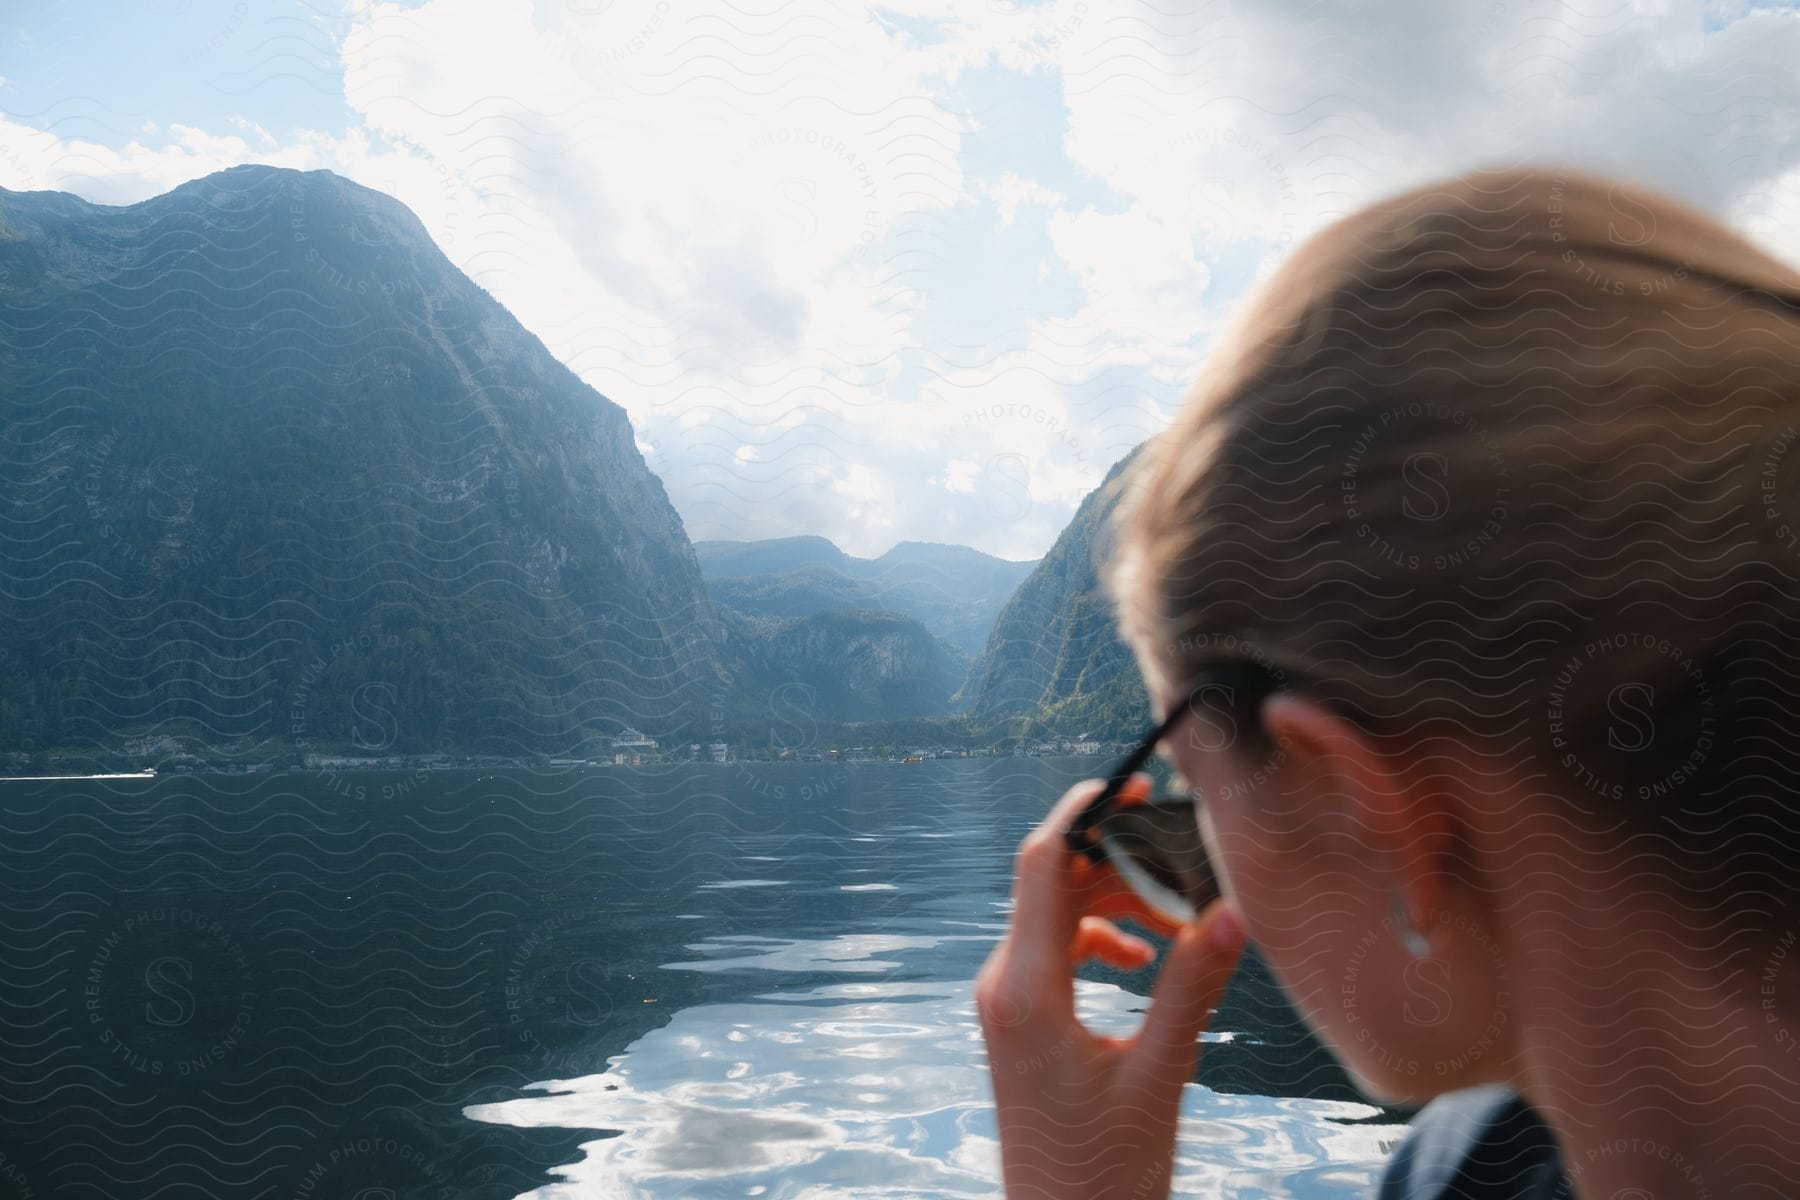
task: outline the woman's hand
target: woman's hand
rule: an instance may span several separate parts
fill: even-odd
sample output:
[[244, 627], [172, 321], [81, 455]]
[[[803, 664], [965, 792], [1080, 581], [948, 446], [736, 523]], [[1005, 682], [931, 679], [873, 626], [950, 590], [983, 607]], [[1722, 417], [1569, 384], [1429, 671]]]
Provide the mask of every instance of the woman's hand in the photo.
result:
[[[1075, 785], [1018, 849], [1011, 927], [978, 974], [974, 989], [994, 1087], [1006, 1195], [1011, 1200], [1160, 1200], [1168, 1194], [1180, 1091], [1193, 1075], [1200, 1034], [1237, 961], [1244, 939], [1235, 915], [1219, 900], [1189, 926], [1176, 927], [1144, 906], [1111, 870], [1099, 868], [1068, 850], [1062, 832], [1104, 783], [1094, 779]], [[1138, 1033], [1124, 1039], [1096, 1036], [1079, 1023], [1074, 1006], [1074, 966], [1092, 956], [1127, 970], [1145, 966], [1155, 957], [1152, 945], [1106, 920], [1108, 915], [1131, 915], [1150, 928], [1175, 934]], [[1126, 788], [1147, 797], [1152, 781], [1140, 773]]]

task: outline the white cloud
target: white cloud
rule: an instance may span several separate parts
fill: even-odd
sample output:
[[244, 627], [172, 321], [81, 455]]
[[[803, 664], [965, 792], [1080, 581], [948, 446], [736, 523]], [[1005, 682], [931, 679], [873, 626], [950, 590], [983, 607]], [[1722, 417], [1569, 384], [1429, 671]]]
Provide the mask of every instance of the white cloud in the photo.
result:
[[0, 184], [14, 190], [67, 190], [99, 204], [129, 204], [160, 193], [192, 179], [250, 161], [310, 170], [337, 161], [323, 140], [313, 140], [270, 151], [251, 146], [238, 136], [210, 134], [187, 125], [169, 125], [160, 144], [152, 145], [135, 139], [117, 148], [82, 138], [64, 138], [0, 116]]
[[277, 141], [271, 133], [260, 125], [241, 116], [233, 116], [228, 123], [233, 127], [255, 136], [261, 146], [265, 149], [271, 149], [277, 147]]
[[1055, 206], [1064, 203], [1066, 199], [1063, 194], [1036, 181], [1025, 178], [1008, 170], [983, 190], [999, 212], [1001, 228], [1013, 225], [1021, 207], [1028, 204], [1033, 205]]
[[[1152, 386], [1151, 431], [1165, 420], [1233, 304], [1308, 234], [1380, 196], [1481, 165], [1526, 159], [1571, 161], [1641, 181], [1733, 219], [1770, 249], [1800, 263], [1800, 97], [1790, 65], [1800, 59], [1800, 11], [1734, 6], [1727, 29], [1702, 37], [1703, 7], [1694, 0], [1656, 0], [1603, 11], [1568, 0], [1542, 0], [1529, 6], [1402, 0], [1344, 8], [1288, 0], [1195, 11], [1127, 0], [1093, 7], [1094, 19], [1073, 22], [1051, 51], [1068, 108], [1064, 148], [1075, 168], [1106, 183], [1115, 203], [1051, 214], [1048, 228], [1058, 256], [1087, 290], [1080, 312], [1034, 323], [1030, 354], [1065, 380], [1082, 365], [1139, 366]], [[1214, 265], [1229, 256], [1251, 268], [1219, 289]]]
[[[409, 201], [438, 236], [455, 214], [454, 258], [590, 382], [623, 405], [664, 450], [659, 469], [696, 537], [819, 531], [843, 537], [844, 510], [815, 511], [795, 490], [822, 477], [869, 479], [904, 441], [883, 446], [858, 439], [890, 394], [919, 304], [918, 270], [944, 249], [933, 222], [965, 198], [960, 161], [962, 121], [938, 101], [942, 75], [962, 65], [946, 44], [916, 45], [863, 8], [815, 2], [752, 21], [691, 14], [655, 0], [619, 0], [589, 20], [456, 0], [434, 0], [415, 9], [376, 3], [361, 13], [343, 47], [347, 96], [372, 132], [407, 145], [421, 172], [396, 157], [379, 183]], [[763, 471], [741, 480], [735, 448], [761, 445]], [[880, 491], [889, 496], [925, 472], [899, 468]], [[822, 521], [814, 530], [789, 527], [793, 519]]]
[[1756, 241], [1793, 264], [1800, 265], [1800, 165], [1786, 171], [1765, 188], [1742, 197], [1731, 207], [1736, 223]]
[[1402, 0], [1345, 8], [1279, 0], [1175, 20], [1144, 2], [1118, 5], [1110, 39], [1098, 31], [1066, 47], [1060, 61], [1069, 94], [1069, 153], [1153, 216], [1187, 225], [1205, 240], [1253, 236], [1287, 243], [1385, 193], [1491, 161], [1556, 158], [1630, 176], [1720, 211], [1796, 162], [1800, 99], [1790, 66], [1800, 58], [1800, 11], [1750, 10], [1718, 34], [1700, 35], [1705, 8], [1695, 0], [1655, 0], [1609, 9], [1556, 0], [1519, 5]]
[[1085, 286], [1088, 309], [1107, 314], [1116, 332], [1111, 336], [1097, 332], [1093, 335], [1111, 342], [1113, 361], [1144, 361], [1160, 356], [1174, 356], [1184, 368], [1194, 331], [1204, 324], [1209, 271], [1196, 254], [1190, 222], [1168, 221], [1140, 205], [1120, 214], [1107, 214], [1088, 209], [1078, 213], [1058, 212], [1049, 219], [1049, 234], [1060, 258]]
[[956, 459], [946, 463], [944, 476], [934, 478], [932, 482], [936, 483], [947, 491], [967, 494], [975, 491], [975, 478], [982, 468], [979, 463], [965, 459]]
[[467, 265], [536, 327], [555, 327], [574, 301], [586, 325], [560, 337], [564, 351], [582, 353], [587, 377], [626, 393], [643, 391], [645, 336], [658, 364], [709, 371], [791, 363], [829, 345], [881, 355], [902, 343], [903, 326], [878, 311], [909, 302], [890, 280], [896, 223], [953, 204], [961, 193], [957, 121], [923, 99], [922, 61], [900, 51], [864, 10], [816, 4], [782, 20], [736, 31], [719, 18], [681, 17], [659, 0], [618, 0], [594, 20], [541, 28], [525, 9], [459, 0], [436, 0], [415, 9], [373, 4], [345, 42], [346, 92], [372, 129], [409, 139], [455, 174], [482, 182], [477, 213], [492, 249]]

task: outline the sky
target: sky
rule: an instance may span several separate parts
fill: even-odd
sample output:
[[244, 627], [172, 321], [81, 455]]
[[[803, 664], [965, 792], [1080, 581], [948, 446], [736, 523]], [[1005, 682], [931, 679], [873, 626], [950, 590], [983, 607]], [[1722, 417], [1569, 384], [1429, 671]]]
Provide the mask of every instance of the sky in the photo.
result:
[[1785, 259], [1800, 264], [1800, 7], [1746, 0], [1372, 0], [1368, 3], [907, 0], [863, 6], [841, 0], [412, 0], [134, 0], [110, 3], [9, 0], [0, 36], [0, 187], [65, 190], [97, 203], [129, 204], [243, 161], [333, 171], [396, 196], [415, 211], [446, 253], [576, 372], [630, 414], [640, 447], [695, 539], [824, 534], [853, 555], [876, 556], [901, 540], [961, 543], [1013, 560], [1041, 556], [1113, 463], [1168, 424], [1234, 306], [1311, 232], [1381, 196], [1480, 165], [1567, 161], [1654, 187], [1715, 213]]

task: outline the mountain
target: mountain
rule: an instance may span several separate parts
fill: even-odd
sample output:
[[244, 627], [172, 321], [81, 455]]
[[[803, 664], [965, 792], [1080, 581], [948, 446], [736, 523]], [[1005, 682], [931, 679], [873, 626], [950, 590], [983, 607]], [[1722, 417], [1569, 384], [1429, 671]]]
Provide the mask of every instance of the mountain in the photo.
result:
[[[728, 612], [723, 618], [727, 628], [738, 635], [747, 655], [748, 676], [763, 690], [765, 723], [778, 727], [770, 741], [792, 749], [810, 748], [820, 730], [833, 730], [848, 721], [878, 721], [946, 715], [968, 665], [966, 657], [930, 633], [919, 621], [889, 611], [844, 609], [787, 619], [761, 619]], [[807, 736], [793, 733], [804, 726]]]
[[979, 654], [1003, 605], [1036, 564], [1002, 559], [963, 546], [903, 541], [876, 559], [849, 556], [824, 537], [808, 536], [754, 541], [704, 541], [694, 544], [709, 593], [723, 606], [752, 616], [793, 617], [849, 609], [883, 609], [913, 618], [968, 657]]
[[815, 534], [791, 537], [745, 541], [721, 540], [704, 540], [693, 543], [704, 576], [709, 579], [725, 577], [776, 574], [811, 567], [825, 567], [848, 571], [852, 563], [868, 561], [853, 559], [827, 538]]
[[1106, 524], [1116, 505], [1116, 481], [1141, 448], [1114, 465], [1101, 485], [1086, 497], [1069, 525], [1005, 605], [958, 698], [974, 722], [986, 722], [1017, 715], [1034, 715], [1042, 728], [1068, 735], [1087, 733], [1102, 739], [1134, 739], [1142, 733], [1150, 714], [1144, 685], [1130, 649], [1119, 638], [1109, 599], [1101, 589], [1098, 567], [1104, 561]]
[[96, 206], [66, 193], [0, 193], [0, 653], [0, 750], [92, 750], [131, 735], [146, 752], [207, 746], [258, 757], [319, 751], [569, 751], [596, 745], [627, 724], [672, 739], [705, 734], [712, 712], [757, 687], [742, 666], [756, 655], [720, 625], [680, 519], [638, 451], [624, 411], [580, 380], [439, 251], [415, 216], [397, 201], [329, 173], [239, 166], [128, 207]]

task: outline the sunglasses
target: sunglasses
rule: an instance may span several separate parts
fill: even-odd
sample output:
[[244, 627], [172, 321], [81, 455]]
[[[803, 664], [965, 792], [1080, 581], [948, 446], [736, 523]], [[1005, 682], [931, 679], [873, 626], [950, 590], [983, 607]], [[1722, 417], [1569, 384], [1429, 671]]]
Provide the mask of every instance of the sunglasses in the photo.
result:
[[1232, 661], [1205, 669], [1183, 705], [1175, 707], [1136, 747], [1110, 770], [1105, 787], [1076, 817], [1064, 835], [1070, 849], [1099, 866], [1110, 866], [1149, 908], [1179, 924], [1194, 920], [1220, 893], [1217, 879], [1204, 850], [1194, 796], [1175, 794], [1154, 795], [1140, 802], [1120, 802], [1120, 793], [1129, 779], [1147, 763], [1160, 743], [1197, 704], [1214, 695], [1231, 710], [1283, 687], [1283, 678], [1273, 670], [1250, 661]]

